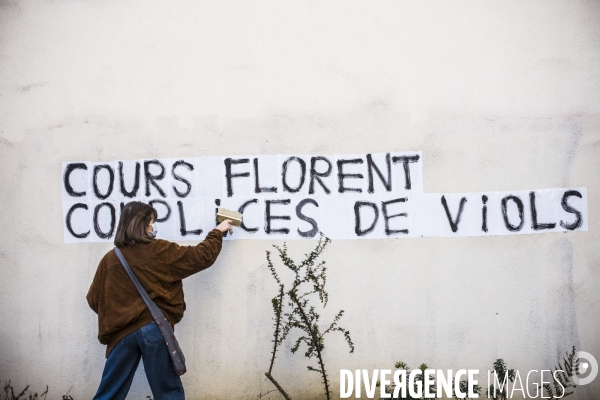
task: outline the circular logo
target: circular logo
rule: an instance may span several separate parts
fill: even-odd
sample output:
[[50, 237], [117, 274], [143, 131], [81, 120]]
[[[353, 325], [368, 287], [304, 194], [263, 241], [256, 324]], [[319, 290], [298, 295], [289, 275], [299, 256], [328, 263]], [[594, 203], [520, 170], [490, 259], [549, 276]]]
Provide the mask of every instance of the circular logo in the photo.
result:
[[573, 379], [576, 385], [584, 385], [588, 384], [593, 381], [596, 377], [598, 373], [598, 363], [594, 356], [588, 352], [582, 351], [577, 351], [578, 364], [578, 368]]

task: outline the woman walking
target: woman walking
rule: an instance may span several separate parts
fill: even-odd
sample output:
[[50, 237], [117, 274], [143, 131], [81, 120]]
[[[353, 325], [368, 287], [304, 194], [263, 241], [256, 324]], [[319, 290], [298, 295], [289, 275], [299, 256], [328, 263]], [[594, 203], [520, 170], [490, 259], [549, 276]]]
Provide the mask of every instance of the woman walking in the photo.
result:
[[[158, 326], [154, 321], [145, 303], [112, 249], [100, 261], [94, 279], [87, 295], [88, 304], [98, 315], [99, 341], [107, 346], [106, 354], [107, 358], [100, 384], [94, 399], [125, 399], [141, 357], [154, 398], [158, 400], [184, 399], [184, 390], [179, 376], [174, 370], [166, 343]], [[155, 238], [156, 232], [153, 226], [158, 214], [154, 208], [141, 202], [130, 202], [122, 210], [114, 241], [115, 246], [119, 248], [134, 274], [150, 297], [173, 326], [182, 319], [185, 308], [182, 279], [209, 267], [214, 263], [221, 249], [223, 233], [233, 228], [228, 219], [208, 233], [204, 241], [195, 246], [180, 246], [176, 243]]]

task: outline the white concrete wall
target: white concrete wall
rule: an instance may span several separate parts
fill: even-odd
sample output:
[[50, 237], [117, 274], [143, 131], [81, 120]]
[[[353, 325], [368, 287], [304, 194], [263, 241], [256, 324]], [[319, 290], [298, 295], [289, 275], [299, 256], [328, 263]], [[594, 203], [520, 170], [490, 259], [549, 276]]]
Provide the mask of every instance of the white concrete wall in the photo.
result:
[[[598, 250], [600, 210], [600, 4], [596, 1], [382, 1], [370, 2], [270, 1], [176, 2], [0, 1], [0, 380], [40, 388], [49, 385], [51, 398], [58, 398], [70, 388], [76, 400], [93, 397], [104, 365], [104, 347], [97, 342], [96, 316], [84, 300], [100, 257], [112, 247], [108, 244], [63, 244], [60, 163], [66, 160], [102, 161], [154, 157], [255, 154], [324, 154], [422, 150], [425, 192], [458, 192], [575, 187], [588, 187], [589, 233], [334, 242], [326, 252], [330, 303], [322, 315], [328, 318], [341, 308], [347, 311], [341, 324], [350, 330], [357, 350], [349, 355], [341, 336], [331, 335], [324, 354], [336, 394], [340, 368], [390, 368], [400, 359], [415, 367], [424, 362], [435, 368], [488, 368], [499, 356], [521, 371], [551, 367], [572, 345], [600, 357], [600, 254]], [[269, 365], [272, 328], [270, 300], [277, 290], [266, 268], [265, 253], [275, 241], [229, 241], [215, 266], [184, 281], [188, 311], [176, 329], [190, 366], [183, 379], [188, 399], [252, 398], [273, 388], [263, 375]], [[303, 354], [291, 355], [287, 344], [276, 361], [275, 377], [298, 399], [319, 398], [321, 387], [317, 374], [307, 372]], [[150, 391], [141, 369], [135, 377], [130, 399], [146, 398]], [[578, 400], [599, 397], [599, 379], [592, 385], [578, 388]], [[300, 258], [314, 242], [290, 242], [292, 254]]]

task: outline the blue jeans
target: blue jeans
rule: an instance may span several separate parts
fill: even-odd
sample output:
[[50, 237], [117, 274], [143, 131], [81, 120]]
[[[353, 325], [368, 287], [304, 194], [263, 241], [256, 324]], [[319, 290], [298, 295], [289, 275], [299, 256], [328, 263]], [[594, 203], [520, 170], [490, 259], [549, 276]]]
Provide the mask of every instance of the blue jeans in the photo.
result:
[[108, 400], [125, 399], [130, 388], [133, 378], [141, 357], [143, 358], [145, 372], [155, 400], [179, 400], [184, 399], [184, 392], [180, 377], [175, 373], [167, 347], [161, 332], [155, 322], [151, 322], [126, 336], [111, 350], [106, 361], [100, 385], [94, 399]]

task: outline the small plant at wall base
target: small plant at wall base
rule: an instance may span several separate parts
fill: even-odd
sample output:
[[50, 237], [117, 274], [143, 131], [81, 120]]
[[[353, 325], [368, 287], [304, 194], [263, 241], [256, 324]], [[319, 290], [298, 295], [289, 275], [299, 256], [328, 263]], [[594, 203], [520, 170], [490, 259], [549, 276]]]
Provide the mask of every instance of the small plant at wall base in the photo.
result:
[[[461, 393], [466, 393], [468, 394], [469, 387], [469, 383], [467, 379], [466, 379], [459, 381], [459, 388]], [[475, 393], [479, 396], [482, 389], [482, 387], [476, 384], [474, 385], [473, 386], [473, 392]], [[455, 390], [454, 393], [453, 397], [455, 400], [459, 400], [459, 398]], [[452, 382], [452, 387], [455, 387], [455, 380], [453, 377]], [[468, 395], [464, 398], [467, 399], [472, 399]]]
[[14, 389], [12, 385], [10, 380], [6, 382], [4, 387], [5, 397], [6, 400], [34, 400], [43, 399], [45, 400], [48, 392], [48, 385], [44, 392], [39, 395], [37, 392], [33, 393], [29, 390], [29, 385], [26, 386], [19, 394], [15, 396]]
[[[10, 380], [6, 382], [4, 388], [5, 396], [5, 400], [37, 400], [46, 399], [48, 392], [49, 387], [47, 385], [44, 392], [42, 392], [39, 396], [37, 392], [32, 393], [28, 385], [17, 395], [14, 394], [14, 388], [11, 384]], [[73, 397], [68, 394], [72, 388], [72, 386], [63, 397], [62, 395], [62, 400], [74, 400]]]
[[[15, 395], [14, 391], [14, 387], [11, 385], [11, 381], [9, 379], [4, 386], [5, 400], [39, 400], [43, 399], [45, 400], [48, 393], [48, 387], [47, 385], [45, 391], [40, 394], [39, 396], [37, 392], [32, 393], [29, 389], [29, 385], [26, 386], [19, 394]], [[63, 399], [65, 398], [63, 395]]]
[[271, 258], [271, 252], [267, 250], [266, 255], [269, 270], [279, 286], [279, 294], [271, 300], [275, 316], [273, 339], [273, 348], [269, 370], [265, 374], [287, 400], [291, 400], [290, 396], [272, 376], [272, 372], [278, 346], [286, 339], [292, 330], [297, 329], [301, 331], [301, 335], [294, 344], [291, 350], [293, 354], [304, 344], [307, 348], [304, 355], [309, 359], [316, 358], [317, 366], [307, 366], [308, 370], [319, 373], [323, 382], [326, 399], [330, 400], [330, 391], [328, 378], [323, 356], [323, 352], [325, 348], [325, 335], [337, 331], [342, 333], [350, 348], [350, 354], [355, 350], [349, 331], [337, 325], [345, 310], [340, 310], [324, 331], [319, 324], [319, 315], [316, 311], [315, 306], [309, 302], [312, 294], [325, 307], [328, 300], [328, 294], [325, 290], [326, 272], [325, 261], [315, 263], [331, 240], [321, 234], [319, 241], [313, 251], [305, 255], [305, 259], [297, 265], [288, 255], [286, 242], [282, 247], [274, 245], [283, 264], [294, 273], [294, 278], [287, 291], [276, 270]]
[[576, 386], [571, 380], [578, 370], [579, 366], [579, 360], [577, 356], [575, 346], [573, 346], [571, 353], [566, 352], [566, 358], [562, 357], [563, 364], [559, 361], [553, 372], [551, 369], [551, 372], [553, 387], [548, 383], [544, 384], [544, 390], [549, 397], [545, 398], [552, 399], [560, 399], [566, 396], [573, 394], [574, 389]]
[[[421, 374], [416, 376], [414, 382], [414, 390], [417, 394], [420, 391], [422, 395], [421, 397], [412, 397], [407, 389], [406, 397], [403, 397], [399, 389], [398, 397], [393, 397], [393, 394], [396, 389], [396, 384], [385, 385], [384, 390], [386, 393], [390, 393], [392, 395], [389, 399], [399, 399], [416, 400], [420, 399], [425, 398], [425, 392], [423, 386], [423, 378], [425, 370], [428, 369], [427, 364], [423, 363], [418, 368], [421, 372]], [[395, 363], [395, 368], [398, 370], [405, 370], [407, 377], [410, 373], [410, 368], [405, 362], [399, 361]], [[436, 386], [434, 381], [429, 387], [430, 394], [436, 392]], [[380, 387], [381, 382], [377, 380], [376, 387]], [[404, 378], [400, 377], [398, 381], [402, 384]]]
[[[514, 369], [507, 369], [506, 364], [503, 359], [497, 359], [493, 365], [493, 369], [495, 372], [495, 376], [498, 377], [498, 381], [502, 383], [506, 380], [507, 381], [514, 382], [516, 375]], [[487, 396], [495, 400], [506, 400], [508, 395], [508, 385], [504, 385], [501, 389], [496, 388], [492, 383], [487, 391]]]

